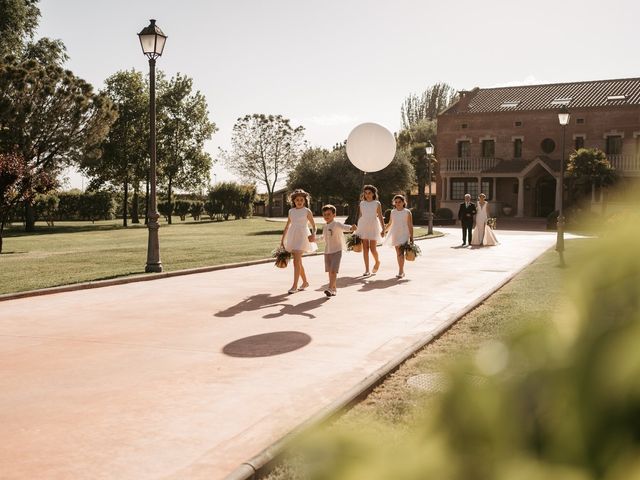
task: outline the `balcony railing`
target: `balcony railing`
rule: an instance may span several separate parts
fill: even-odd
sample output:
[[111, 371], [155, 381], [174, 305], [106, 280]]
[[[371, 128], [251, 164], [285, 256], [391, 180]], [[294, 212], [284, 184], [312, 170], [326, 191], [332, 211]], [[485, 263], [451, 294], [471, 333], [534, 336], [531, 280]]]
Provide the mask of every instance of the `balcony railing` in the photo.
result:
[[640, 156], [613, 155], [609, 154], [607, 158], [613, 167], [620, 173], [633, 173], [640, 174]]
[[481, 157], [477, 158], [468, 157], [464, 158], [446, 158], [440, 160], [440, 171], [450, 173], [462, 173], [477, 172], [475, 173], [483, 172], [492, 168], [495, 167], [500, 160], [496, 158], [489, 158]]

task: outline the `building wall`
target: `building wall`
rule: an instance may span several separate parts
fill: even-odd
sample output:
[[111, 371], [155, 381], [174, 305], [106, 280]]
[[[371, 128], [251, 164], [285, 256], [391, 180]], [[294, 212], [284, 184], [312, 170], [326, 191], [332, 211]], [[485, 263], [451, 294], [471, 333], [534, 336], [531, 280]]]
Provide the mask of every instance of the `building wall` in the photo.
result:
[[[513, 159], [513, 137], [523, 137], [522, 159], [531, 159], [542, 155], [554, 159], [560, 159], [562, 140], [562, 127], [558, 124], [557, 110], [527, 112], [500, 112], [476, 114], [443, 114], [438, 119], [438, 129], [436, 151], [438, 158], [457, 158], [457, 140], [466, 137], [471, 140], [469, 157], [481, 157], [481, 138], [492, 138], [496, 139], [495, 150], [495, 158]], [[577, 109], [571, 111], [570, 123], [566, 128], [566, 156], [574, 149], [574, 135], [585, 135], [585, 147], [606, 150], [606, 134], [620, 132], [623, 136], [623, 155], [636, 155], [640, 143], [640, 139], [634, 137], [640, 136], [640, 107], [628, 107]], [[545, 153], [541, 147], [541, 142], [546, 138], [552, 139], [556, 145], [553, 153]], [[578, 124], [578, 119], [584, 119], [584, 124]], [[516, 122], [521, 122], [521, 126], [515, 126]]]

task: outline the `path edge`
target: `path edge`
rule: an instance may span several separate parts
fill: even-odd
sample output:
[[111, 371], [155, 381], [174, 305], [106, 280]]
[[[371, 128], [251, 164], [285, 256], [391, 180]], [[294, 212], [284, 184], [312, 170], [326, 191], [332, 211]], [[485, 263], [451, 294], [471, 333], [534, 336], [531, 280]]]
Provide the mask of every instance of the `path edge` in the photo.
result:
[[338, 416], [345, 409], [353, 405], [365, 397], [391, 374], [420, 350], [441, 336], [452, 327], [463, 317], [480, 305], [553, 247], [552, 246], [512, 273], [492, 288], [443, 321], [436, 331], [424, 336], [405, 349], [395, 357], [377, 370], [363, 379], [339, 397], [294, 428], [289, 432], [256, 455], [241, 464], [227, 476], [223, 480], [255, 480], [257, 476], [267, 472], [272, 465], [277, 462], [278, 458], [295, 439], [309, 429], [316, 427]]
[[[221, 270], [251, 266], [275, 262], [274, 258], [262, 258], [262, 259], [217, 265], [177, 270], [168, 272], [139, 274], [127, 276], [123, 276], [111, 279], [91, 281], [51, 287], [4, 294], [0, 294], [0, 302], [25, 298], [98, 288], [113, 286], [131, 283], [149, 281], [186, 275], [211, 272]], [[304, 255], [311, 256], [323, 255], [322, 251]], [[441, 233], [438, 235], [434, 235], [428, 239], [438, 238], [446, 235]], [[416, 237], [416, 240], [427, 240], [426, 235]]]

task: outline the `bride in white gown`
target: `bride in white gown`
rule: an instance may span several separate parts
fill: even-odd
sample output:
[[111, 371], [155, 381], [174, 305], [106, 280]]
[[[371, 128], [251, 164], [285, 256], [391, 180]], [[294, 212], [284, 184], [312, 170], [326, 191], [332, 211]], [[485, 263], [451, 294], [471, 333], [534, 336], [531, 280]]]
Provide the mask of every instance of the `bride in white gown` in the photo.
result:
[[475, 219], [475, 226], [473, 232], [471, 243], [472, 246], [493, 246], [499, 243], [492, 229], [487, 225], [488, 213], [488, 203], [485, 196], [482, 192], [479, 197]]

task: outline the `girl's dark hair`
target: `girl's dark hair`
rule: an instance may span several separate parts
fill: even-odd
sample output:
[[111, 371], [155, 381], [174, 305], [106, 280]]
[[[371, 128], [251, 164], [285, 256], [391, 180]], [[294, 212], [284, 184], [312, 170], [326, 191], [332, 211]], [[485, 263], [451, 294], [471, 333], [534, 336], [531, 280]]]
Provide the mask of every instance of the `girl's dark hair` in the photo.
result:
[[375, 186], [371, 185], [364, 185], [363, 189], [362, 190], [362, 199], [364, 199], [364, 195], [367, 190], [372, 192], [373, 194], [373, 200], [378, 200], [378, 190]]
[[402, 200], [403, 204], [403, 207], [406, 207], [406, 201], [404, 196], [399, 194], [398, 194], [394, 196], [392, 202], [395, 203], [395, 200], [398, 199]]
[[290, 194], [289, 199], [289, 201], [292, 207], [295, 207], [295, 203], [294, 201], [296, 197], [301, 196], [305, 198], [305, 206], [308, 208], [310, 204], [310, 194], [302, 189], [296, 189]]

